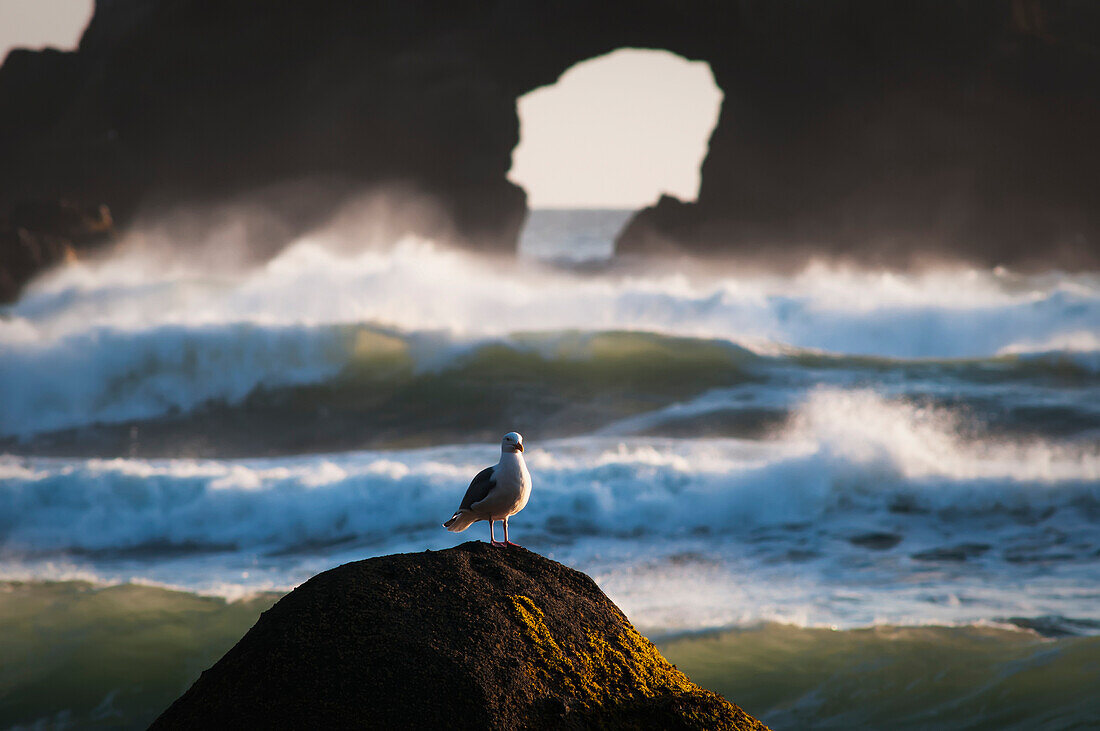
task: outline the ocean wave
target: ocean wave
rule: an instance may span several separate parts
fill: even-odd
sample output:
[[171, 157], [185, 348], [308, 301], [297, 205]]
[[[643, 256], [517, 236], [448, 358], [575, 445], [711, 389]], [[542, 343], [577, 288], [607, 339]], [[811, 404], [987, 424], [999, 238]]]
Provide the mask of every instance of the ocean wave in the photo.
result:
[[[727, 534], [763, 526], [886, 518], [932, 515], [936, 520], [983, 519], [1023, 524], [1053, 513], [1088, 522], [1100, 517], [1100, 453], [1095, 448], [1034, 441], [1018, 443], [961, 439], [950, 412], [925, 409], [867, 392], [821, 390], [812, 394], [799, 408], [784, 439], [760, 442], [725, 439], [689, 440], [591, 437], [535, 445], [528, 460], [538, 479], [536, 531], [549, 537]], [[374, 539], [435, 529], [474, 472], [495, 459], [492, 448], [445, 448], [258, 460], [80, 460], [4, 457], [0, 465], [0, 539], [8, 549], [99, 550], [161, 545], [242, 547], [280, 550], [350, 539]]]
[[[879, 626], [848, 630], [759, 622], [734, 631], [651, 635], [664, 655], [703, 686], [723, 694], [778, 728], [837, 728], [864, 727], [968, 729], [979, 723], [999, 728], [1088, 727], [1100, 705], [1094, 692], [1095, 673], [1081, 672], [1100, 663], [1100, 638], [1057, 633], [1050, 637], [987, 623], [939, 626]], [[6, 685], [10, 692], [0, 704], [0, 727], [92, 727], [143, 728], [238, 639], [280, 595], [268, 592], [227, 602], [182, 591], [131, 583], [100, 584], [50, 580], [0, 584], [0, 639], [10, 656], [25, 659]], [[1020, 624], [1093, 625], [1061, 617], [1037, 617]], [[120, 625], [141, 631], [118, 632]]]
[[[641, 628], [669, 632], [748, 625], [764, 620], [804, 625], [950, 624], [1050, 615], [1100, 621], [1096, 614], [1100, 515], [1100, 451], [1092, 444], [961, 434], [958, 413], [864, 391], [824, 389], [811, 392], [798, 404], [788, 425], [771, 440], [591, 436], [555, 441], [528, 440], [527, 458], [536, 484], [530, 505], [512, 521], [512, 537], [536, 551], [588, 572]], [[0, 458], [0, 579], [95, 576], [108, 583], [149, 582], [230, 597], [258, 590], [286, 590], [333, 564], [375, 555], [446, 547], [488, 534], [484, 523], [456, 536], [439, 525], [453, 510], [472, 475], [499, 456], [496, 446], [457, 445], [413, 450], [372, 451], [246, 460]]]
[[192, 326], [246, 322], [265, 325], [381, 322], [403, 330], [444, 329], [458, 334], [493, 335], [532, 329], [640, 329], [702, 337], [747, 338], [833, 352], [909, 357], [984, 357], [1014, 344], [1082, 331], [1096, 333], [1100, 283], [1094, 275], [1019, 277], [995, 271], [957, 270], [904, 274], [812, 266], [793, 276], [692, 271], [662, 264], [653, 271], [611, 269], [600, 275], [573, 273], [527, 261], [502, 262], [438, 248], [428, 242], [407, 240], [390, 251], [341, 256], [308, 237], [257, 269], [214, 273], [163, 264], [138, 254], [62, 267], [35, 282], [8, 312], [3, 334], [20, 322], [42, 340], [95, 328], [140, 329], [169, 324]]
[[[396, 348], [420, 371], [449, 367], [467, 351], [498, 340], [518, 349], [542, 348], [544, 359], [601, 361], [602, 353], [569, 343], [580, 333], [647, 333], [670, 342], [713, 341], [800, 367], [889, 369], [967, 360], [947, 367], [952, 372], [970, 369], [1097, 374], [1096, 350], [1079, 347], [1100, 337], [1100, 281], [1089, 275], [1027, 277], [967, 270], [903, 274], [814, 267], [789, 277], [660, 270], [583, 274], [549, 268], [528, 260], [503, 264], [409, 240], [390, 251], [341, 256], [306, 238], [263, 266], [239, 272], [209, 273], [177, 265], [160, 270], [148, 257], [134, 255], [64, 267], [35, 282], [0, 319], [0, 434], [14, 435], [184, 413], [210, 402], [235, 405], [257, 390], [326, 382], [369, 359], [370, 348], [380, 348], [382, 361]], [[701, 376], [694, 393], [717, 386], [701, 366], [693, 374], [675, 370], [663, 379], [689, 385], [692, 374]]]
[[774, 728], [956, 730], [983, 728], [1010, 729], [1065, 729], [1093, 727], [1100, 712], [1100, 702], [1091, 690], [1096, 681], [1094, 669], [1100, 656], [1100, 638], [1041, 639], [1033, 635], [986, 627], [883, 627], [843, 632], [771, 624], [747, 630], [660, 643], [663, 654], [703, 686], [722, 693]]
[[307, 385], [319, 388], [292, 397], [300, 406], [377, 409], [383, 399], [412, 425], [414, 412], [435, 408], [432, 419], [447, 424], [478, 399], [506, 398], [508, 392], [539, 392], [545, 400], [563, 404], [596, 398], [608, 403], [625, 397], [664, 400], [686, 396], [699, 389], [745, 381], [746, 366], [759, 359], [751, 351], [727, 342], [624, 332], [580, 332], [518, 333], [505, 337], [461, 341], [440, 332], [403, 333], [379, 327], [342, 325], [261, 327], [239, 324], [196, 328], [165, 326], [146, 331], [97, 330], [66, 337], [57, 343], [37, 344], [0, 351], [0, 435], [24, 436], [82, 426], [146, 420], [186, 414], [204, 407], [236, 407], [245, 402], [268, 406], [286, 399], [279, 393]]
[[[1094, 447], [1056, 443], [1039, 438], [1020, 440], [965, 437], [973, 429], [960, 413], [946, 408], [917, 405], [901, 399], [889, 399], [872, 390], [820, 389], [812, 392], [799, 409], [793, 422], [792, 433], [813, 440], [821, 446], [821, 453], [835, 456], [845, 463], [880, 466], [906, 481], [945, 480], [967, 483], [977, 490], [988, 481], [994, 485], [993, 491], [1000, 493], [995, 499], [1003, 502], [1017, 484], [1073, 482], [1091, 483], [1100, 481], [1100, 451]], [[955, 501], [960, 495], [952, 493], [950, 500]]]
[[164, 326], [151, 331], [94, 330], [71, 335], [54, 342], [25, 344], [0, 351], [0, 434], [23, 435], [89, 424], [147, 419], [190, 410], [210, 401], [237, 404], [256, 389], [316, 382], [335, 375], [347, 364], [348, 334], [340, 330], [297, 327], [269, 328], [241, 325], [195, 328]]
[[630, 433], [725, 414], [755, 426], [778, 424], [814, 382], [845, 388], [877, 380], [880, 391], [948, 392], [945, 379], [956, 397], [991, 398], [1077, 412], [1087, 427], [1091, 391], [1097, 389], [1095, 353], [1044, 353], [1001, 355], [981, 360], [904, 360], [825, 354], [815, 351], [751, 347], [724, 340], [680, 337], [633, 331], [539, 331], [470, 339], [439, 331], [405, 332], [375, 325], [266, 326], [239, 324], [195, 327], [167, 325], [147, 330], [89, 330], [54, 341], [25, 343], [0, 350], [0, 436], [20, 437], [81, 427], [183, 417], [197, 411], [255, 406], [280, 412], [358, 411], [364, 429], [377, 426], [372, 419], [387, 413], [387, 428], [408, 439], [438, 423], [476, 431], [503, 414], [482, 414], [493, 403], [514, 415], [523, 411], [522, 400], [538, 406], [525, 423], [541, 428], [544, 422], [611, 433]]
[[278, 597], [270, 594], [228, 603], [219, 599], [139, 585], [94, 586], [78, 581], [34, 581], [15, 583], [0, 582], [0, 640], [5, 652], [5, 692], [0, 701], [0, 728], [13, 729], [109, 728], [120, 729], [144, 729], [206, 668], [218, 660]]
[[1065, 372], [1082, 372], [1094, 375], [1100, 374], [1100, 332], [1090, 331], [1076, 331], [1056, 334], [1037, 341], [1020, 341], [1001, 349], [997, 355], [1016, 358], [1023, 362], [1039, 364], [1050, 369], [1059, 369]]

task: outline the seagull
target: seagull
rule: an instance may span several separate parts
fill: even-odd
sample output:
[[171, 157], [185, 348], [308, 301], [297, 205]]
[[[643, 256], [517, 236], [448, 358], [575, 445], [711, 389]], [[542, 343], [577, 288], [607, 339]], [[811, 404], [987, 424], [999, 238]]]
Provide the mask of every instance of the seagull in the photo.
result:
[[[522, 510], [529, 500], [531, 489], [531, 478], [522, 454], [524, 450], [522, 435], [512, 431], [502, 438], [500, 459], [498, 463], [479, 472], [472, 480], [458, 510], [443, 526], [452, 532], [461, 532], [475, 522], [488, 519], [490, 525], [490, 543], [494, 546], [519, 546], [508, 539], [508, 518]], [[504, 541], [500, 542], [495, 539], [494, 524], [498, 519], [503, 521]]]

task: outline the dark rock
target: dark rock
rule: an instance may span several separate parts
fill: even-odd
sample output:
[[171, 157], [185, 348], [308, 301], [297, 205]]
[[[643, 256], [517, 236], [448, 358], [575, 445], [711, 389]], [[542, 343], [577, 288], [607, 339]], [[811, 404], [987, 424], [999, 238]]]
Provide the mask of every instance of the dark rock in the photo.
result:
[[764, 729], [762, 724], [718, 696], [695, 685], [658, 653], [587, 576], [523, 549], [499, 549], [473, 541], [445, 551], [389, 556], [347, 564], [314, 577], [266, 611], [253, 628], [154, 723], [152, 728], [476, 728], [481, 729], [556, 728]]
[[883, 532], [870, 532], [851, 537], [847, 540], [854, 545], [875, 550], [886, 550], [894, 547], [902, 541], [902, 537], [896, 534]]
[[621, 252], [682, 251], [796, 264], [815, 254], [853, 258], [863, 263], [902, 265], [942, 256], [985, 264], [1074, 268], [1100, 265], [1100, 160], [1100, 4], [1078, 0], [895, 0], [803, 0], [544, 2], [537, 0], [268, 3], [260, 14], [251, 0], [101, 0], [76, 53], [13, 51], [0, 69], [0, 213], [22, 198], [108, 204], [121, 225], [182, 205], [225, 203], [260, 189], [319, 177], [339, 184], [305, 208], [274, 206], [284, 239], [331, 213], [355, 190], [395, 187], [434, 199], [443, 221], [412, 215], [404, 227], [484, 251], [513, 251], [525, 212], [525, 194], [505, 178], [519, 134], [515, 99], [554, 80], [574, 63], [623, 47], [660, 48], [709, 63], [726, 98], [703, 168], [697, 203], [666, 197], [638, 215], [619, 238]]
[[6, 215], [0, 216], [0, 303], [14, 300], [25, 282], [38, 272], [63, 261], [74, 259], [84, 252], [96, 249], [110, 241], [114, 232], [112, 215], [106, 205], [80, 205], [65, 201], [23, 201], [14, 205]]

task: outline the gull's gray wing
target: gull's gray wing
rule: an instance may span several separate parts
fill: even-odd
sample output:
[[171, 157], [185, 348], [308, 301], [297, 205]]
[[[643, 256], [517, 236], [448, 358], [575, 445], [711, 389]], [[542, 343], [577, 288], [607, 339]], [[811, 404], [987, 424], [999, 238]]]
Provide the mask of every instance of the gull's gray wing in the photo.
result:
[[492, 476], [496, 466], [491, 466], [481, 471], [474, 477], [465, 494], [460, 506], [460, 510], [464, 509], [468, 509], [474, 504], [484, 499], [496, 484]]

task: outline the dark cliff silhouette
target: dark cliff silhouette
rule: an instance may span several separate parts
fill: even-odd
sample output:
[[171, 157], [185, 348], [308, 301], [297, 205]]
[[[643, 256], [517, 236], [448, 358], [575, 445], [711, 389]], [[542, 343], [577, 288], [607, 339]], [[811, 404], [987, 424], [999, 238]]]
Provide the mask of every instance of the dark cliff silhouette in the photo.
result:
[[[270, 2], [261, 7], [245, 0], [101, 0], [76, 53], [13, 51], [0, 69], [0, 216], [21, 201], [58, 201], [92, 210], [105, 203], [121, 227], [175, 205], [230, 200], [264, 192], [275, 197], [284, 237], [319, 222], [354, 192], [388, 185], [435, 199], [447, 227], [430, 217], [407, 225], [484, 252], [513, 250], [525, 212], [525, 194], [505, 178], [518, 137], [515, 98], [555, 79], [576, 62], [623, 47], [661, 48], [710, 64], [726, 99], [703, 166], [699, 199], [688, 205], [669, 198], [638, 216], [619, 239], [623, 252], [666, 251], [789, 259], [820, 252], [891, 265], [942, 255], [982, 264], [1081, 267], [1100, 266], [1100, 43], [1100, 6], [1089, 0], [725, 0], [568, 2], [442, 0]], [[320, 192], [304, 195], [295, 183], [320, 180]]]
[[765, 729], [761, 723], [718, 696], [695, 685], [658, 653], [587, 576], [520, 548], [501, 549], [473, 541], [445, 551], [387, 556], [345, 565], [314, 577], [266, 611], [246, 636], [155, 721], [152, 728], [381, 728], [560, 729], [567, 728]]

